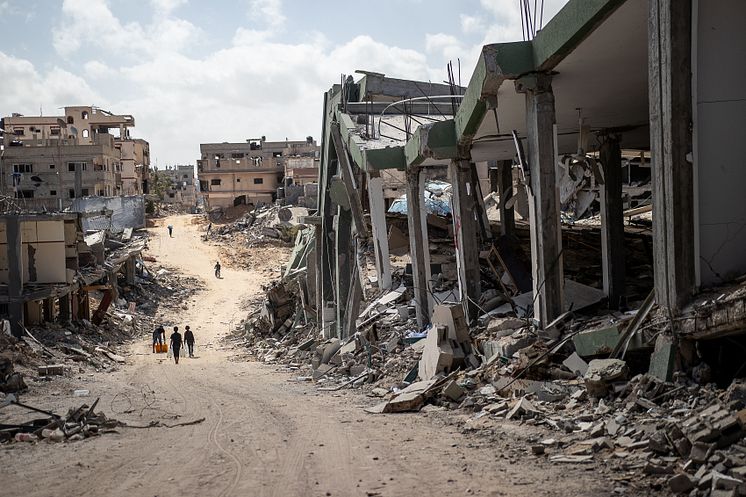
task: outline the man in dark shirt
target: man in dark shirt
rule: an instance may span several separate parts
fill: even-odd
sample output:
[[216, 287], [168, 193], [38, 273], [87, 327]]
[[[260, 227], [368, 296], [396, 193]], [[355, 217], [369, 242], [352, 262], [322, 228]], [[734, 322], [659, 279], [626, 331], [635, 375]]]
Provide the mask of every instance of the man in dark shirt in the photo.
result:
[[184, 340], [187, 346], [189, 358], [194, 358], [193, 352], [194, 348], [194, 343], [195, 341], [194, 336], [189, 326], [188, 325], [185, 327]]
[[157, 352], [156, 351], [156, 345], [157, 343], [162, 345], [165, 341], [165, 330], [162, 325], [154, 330], [152, 335], [153, 341], [153, 353]]
[[180, 363], [179, 362], [179, 354], [182, 344], [182, 336], [178, 331], [178, 327], [174, 326], [174, 331], [170, 337], [171, 348], [176, 364]]

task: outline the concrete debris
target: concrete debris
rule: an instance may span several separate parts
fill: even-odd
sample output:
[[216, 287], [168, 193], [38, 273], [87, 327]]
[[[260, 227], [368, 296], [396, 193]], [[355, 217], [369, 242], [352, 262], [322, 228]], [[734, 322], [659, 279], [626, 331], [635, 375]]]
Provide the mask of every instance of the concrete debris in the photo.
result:
[[117, 420], [109, 418], [102, 413], [96, 413], [95, 409], [99, 402], [99, 398], [91, 405], [83, 404], [75, 409], [70, 409], [64, 417], [19, 402], [13, 397], [5, 401], [4, 406], [13, 405], [34, 413], [46, 413], [49, 417], [45, 419], [38, 418], [28, 422], [14, 425], [4, 425], [0, 432], [0, 441], [33, 442], [44, 440], [50, 442], [76, 441], [109, 432], [114, 432], [117, 427], [121, 426]]
[[589, 364], [584, 376], [585, 384], [589, 394], [594, 397], [603, 397], [607, 394], [612, 383], [625, 380], [629, 371], [625, 362], [617, 359], [593, 359]]
[[[235, 347], [245, 347], [249, 356], [315, 382], [321, 392], [355, 387], [367, 393], [371, 405], [363, 409], [369, 413], [383, 414], [401, 412], [458, 413], [464, 431], [491, 430], [500, 423], [519, 423], [542, 434], [526, 442], [524, 451], [553, 464], [598, 464], [623, 473], [625, 485], [639, 479], [657, 490], [667, 488], [674, 493], [701, 496], [738, 490], [746, 475], [746, 444], [743, 440], [746, 417], [746, 383], [736, 382], [725, 393], [711, 382], [723, 380], [718, 364], [702, 360], [700, 348], [680, 337], [673, 341], [669, 321], [659, 310], [642, 312], [636, 321], [634, 306], [650, 295], [650, 284], [637, 287], [628, 313], [603, 310], [603, 295], [594, 279], [583, 273], [585, 256], [565, 273], [565, 312], [542, 329], [534, 319], [533, 294], [519, 291], [509, 272], [519, 273], [515, 260], [494, 269], [483, 266], [482, 295], [478, 304], [481, 313], [467, 322], [462, 303], [435, 304], [427, 326], [419, 327], [410, 266], [392, 270], [391, 290], [378, 289], [378, 279], [360, 269], [361, 297], [354, 326], [346, 328], [337, 323], [338, 311], [330, 301], [318, 310], [307, 275], [314, 274], [314, 257], [293, 258], [290, 271], [266, 288], [264, 301], [255, 303], [254, 311], [232, 334]], [[453, 250], [431, 241], [432, 290], [437, 302], [459, 302], [458, 284], [451, 272]], [[389, 232], [406, 238], [407, 226], [394, 215]], [[361, 269], [375, 259], [370, 246], [358, 254]], [[295, 254], [302, 254], [314, 245], [296, 238]], [[449, 229], [432, 223], [429, 228], [446, 238]], [[486, 271], [497, 276], [492, 280], [483, 276]]]

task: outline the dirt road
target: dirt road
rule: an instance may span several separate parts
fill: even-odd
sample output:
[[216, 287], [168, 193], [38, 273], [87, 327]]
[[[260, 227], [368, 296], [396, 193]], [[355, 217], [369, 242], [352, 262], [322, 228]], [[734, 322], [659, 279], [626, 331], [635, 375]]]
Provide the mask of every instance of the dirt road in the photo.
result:
[[[0, 495], [5, 496], [363, 496], [472, 495], [545, 496], [608, 495], [615, 486], [601, 475], [589, 473], [586, 468], [553, 466], [531, 455], [519, 429], [507, 426], [476, 436], [463, 435], [457, 425], [433, 414], [367, 416], [361, 408], [373, 402], [354, 392], [318, 393], [311, 384], [293, 382], [290, 375], [259, 364], [233, 360], [218, 340], [241, 315], [240, 301], [259, 291], [263, 276], [253, 272], [223, 271], [223, 280], [211, 277], [216, 249], [202, 243], [190, 216], [176, 216], [161, 223], [174, 225], [174, 238], [169, 238], [165, 228], [154, 228], [149, 253], [186, 273], [205, 277], [208, 288], [178, 316], [170, 316], [172, 323], [191, 325], [197, 338], [197, 359], [183, 359], [179, 365], [151, 353], [149, 342], [134, 343], [127, 365], [116, 372], [81, 376], [92, 397], [101, 396], [100, 410], [117, 419], [139, 425], [154, 421], [171, 424], [205, 418], [200, 424], [170, 428], [122, 429], [117, 433], [66, 444], [11, 444], [0, 447]], [[81, 403], [66, 392], [44, 398], [25, 397], [26, 401], [51, 402], [59, 410]]]

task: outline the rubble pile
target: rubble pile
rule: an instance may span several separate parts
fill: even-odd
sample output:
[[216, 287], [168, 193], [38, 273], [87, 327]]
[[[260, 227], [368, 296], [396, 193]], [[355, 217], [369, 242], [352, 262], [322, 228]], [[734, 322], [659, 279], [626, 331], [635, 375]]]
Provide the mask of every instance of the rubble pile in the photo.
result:
[[99, 401], [99, 398], [90, 406], [83, 404], [75, 409], [70, 409], [65, 416], [59, 416], [19, 402], [13, 395], [8, 395], [0, 405], [0, 409], [13, 405], [36, 413], [46, 414], [46, 418], [39, 418], [19, 424], [0, 424], [0, 442], [14, 441], [19, 442], [32, 442], [43, 441], [52, 442], [77, 441], [104, 433], [113, 432], [121, 424], [116, 420], [108, 418], [102, 413], [96, 413], [95, 409]]
[[[487, 312], [470, 325], [466, 322], [461, 304], [436, 305], [428, 328], [419, 332], [415, 323], [410, 290], [403, 285], [392, 291], [380, 293], [359, 314], [356, 334], [346, 339], [330, 338], [304, 309], [300, 287], [295, 279], [283, 279], [267, 290], [261, 307], [233, 334], [258, 360], [283, 366], [301, 381], [314, 381], [322, 391], [358, 386], [380, 402], [366, 409], [368, 413], [389, 413], [421, 410], [427, 406], [463, 415], [465, 432], [483, 423], [518, 422], [535, 428], [526, 452], [554, 464], [600, 464], [606, 466], [620, 485], [643, 486], [700, 496], [743, 495], [746, 485], [746, 383], [735, 381], [727, 391], [717, 388], [699, 366], [687, 375], [673, 372], [672, 362], [659, 346], [670, 333], [670, 323], [657, 321], [660, 311], [644, 302], [637, 312], [602, 314], [566, 313], [543, 329], [536, 328], [531, 320], [514, 311]], [[487, 291], [485, 299], [495, 298]]]
[[223, 242], [239, 240], [249, 247], [268, 245], [281, 245], [288, 246], [292, 244], [299, 229], [304, 227], [300, 218], [309, 214], [308, 209], [301, 207], [283, 207], [275, 205], [262, 205], [231, 223], [213, 227], [210, 238], [217, 241]]

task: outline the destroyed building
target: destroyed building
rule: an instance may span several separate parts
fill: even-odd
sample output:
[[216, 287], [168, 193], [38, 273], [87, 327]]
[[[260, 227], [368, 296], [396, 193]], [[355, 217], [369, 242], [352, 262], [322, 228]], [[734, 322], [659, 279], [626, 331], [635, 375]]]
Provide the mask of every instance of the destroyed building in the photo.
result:
[[[149, 146], [145, 140], [132, 138], [128, 131], [136, 124], [132, 115], [116, 115], [99, 108], [88, 106], [65, 107], [65, 114], [61, 116], [42, 116], [34, 117], [15, 114], [2, 120], [3, 146], [0, 162], [2, 173], [1, 189], [4, 195], [20, 199], [27, 209], [42, 210], [62, 209], [70, 205], [70, 199], [91, 196], [111, 196], [140, 194], [148, 190]], [[118, 129], [118, 137], [109, 132], [113, 129]]]
[[[597, 461], [627, 474], [618, 478], [633, 488], [644, 474], [655, 491], [666, 486], [676, 494], [734, 496], [746, 493], [746, 404], [743, 353], [746, 342], [746, 264], [743, 226], [744, 150], [746, 72], [739, 63], [746, 48], [738, 21], [746, 12], [744, 5], [734, 1], [698, 9], [696, 3], [655, 0], [572, 0], [539, 30], [524, 24], [525, 40], [484, 46], [467, 87], [461, 88], [452, 77], [443, 85], [397, 79], [366, 71], [358, 82], [349, 76], [325, 94], [317, 213], [301, 218], [295, 248], [281, 280], [268, 287], [262, 306], [237, 332], [261, 361], [286, 364], [291, 372], [308, 363], [310, 373], [297, 379], [335, 386], [320, 391], [372, 384], [367, 395], [384, 399], [368, 413], [419, 411], [429, 401], [434, 409], [464, 409], [464, 431], [485, 420], [519, 420], [554, 431], [556, 437], [531, 439], [530, 454], [560, 465]], [[386, 202], [380, 174], [394, 170], [405, 177], [404, 196]]]
[[[744, 124], [737, 105], [727, 106], [716, 102], [743, 97], [735, 81], [743, 81], [744, 71], [709, 65], [707, 55], [723, 50], [735, 56], [740, 50], [710, 32], [731, 29], [725, 7], [692, 17], [691, 9], [668, 6], [667, 17], [643, 0], [597, 2], [592, 5], [573, 0], [529, 40], [484, 46], [467, 89], [395, 81], [368, 73], [359, 83], [348, 82], [327, 93], [320, 179], [317, 264], [327, 270], [317, 279], [320, 315], [325, 330], [333, 320], [339, 337], [354, 332], [355, 303], [360, 270], [354, 246], [372, 237], [380, 289], [387, 288], [386, 226], [379, 195], [370, 194], [375, 171], [394, 169], [407, 173], [407, 218], [414, 301], [420, 327], [428, 324], [434, 303], [432, 241], [424, 216], [426, 178], [440, 173], [452, 185], [453, 231], [458, 270], [457, 301], [463, 302], [469, 322], [478, 317], [484, 252], [494, 247], [518, 293], [507, 292], [514, 305], [522, 300], [531, 308], [525, 314], [543, 329], [567, 310], [603, 299], [609, 309], [636, 308], [645, 299], [644, 284], [633, 293], [624, 262], [637, 238], [649, 248], [656, 302], [675, 316], [682, 315], [698, 290], [725, 283], [744, 273], [746, 240], [738, 228], [743, 203], [735, 200], [746, 177], [740, 172], [737, 149], [744, 146], [729, 139], [734, 123]], [[595, 202], [601, 246], [596, 260], [583, 262], [599, 269], [600, 279], [592, 286], [565, 277], [579, 269], [567, 267], [573, 256], [573, 223], [563, 222], [562, 212], [569, 197], [578, 205]], [[394, 100], [405, 100], [409, 115], [417, 116], [416, 105], [429, 106], [429, 122], [400, 121], [407, 142], [389, 139], [386, 115], [377, 120], [353, 115], [366, 106], [390, 113]], [[489, 160], [496, 177], [492, 185], [500, 212], [491, 229], [475, 164]], [[528, 229], [528, 268], [511, 262], [512, 252], [502, 244]], [[647, 238], [624, 220], [649, 209], [652, 204], [654, 222]], [[632, 181], [633, 170], [648, 169], [653, 183], [632, 194], [624, 188], [643, 183]], [[686, 30], [670, 20], [669, 16], [678, 15]], [[454, 98], [437, 100], [428, 95], [458, 95]], [[378, 92], [387, 95], [380, 104], [372, 96]], [[516, 227], [516, 211], [526, 211], [523, 217]], [[680, 62], [674, 68], [661, 53]], [[725, 175], [713, 172], [721, 163]], [[681, 125], [692, 121], [692, 130]]]
[[197, 162], [199, 190], [204, 198], [207, 208], [224, 208], [243, 204], [252, 206], [261, 203], [272, 203], [277, 197], [278, 186], [283, 185], [283, 176], [287, 160], [302, 157], [316, 157], [319, 148], [311, 137], [304, 141], [280, 141], [276, 142], [266, 141], [265, 136], [258, 139], [249, 139], [244, 143], [209, 143], [200, 145], [201, 157]]
[[195, 179], [195, 171], [193, 165], [177, 165], [173, 166], [167, 166], [165, 169], [157, 171], [159, 175], [163, 175], [168, 181], [168, 185], [164, 192], [161, 199], [164, 203], [171, 204], [177, 204], [190, 210], [196, 208], [197, 202], [197, 195]]
[[135, 271], [135, 260], [145, 245], [139, 244], [105, 254], [106, 231], [97, 231], [84, 238], [80, 213], [57, 213], [52, 214], [9, 214], [0, 217], [0, 281], [2, 318], [9, 320], [11, 333], [17, 337], [22, 337], [25, 327], [44, 323], [86, 320], [97, 322], [96, 314], [91, 312], [88, 293], [95, 290], [104, 290], [105, 297], [96, 312], [105, 314], [107, 306], [117, 297], [113, 293], [111, 281], [116, 281], [116, 273], [123, 271], [128, 281], [134, 281]]

